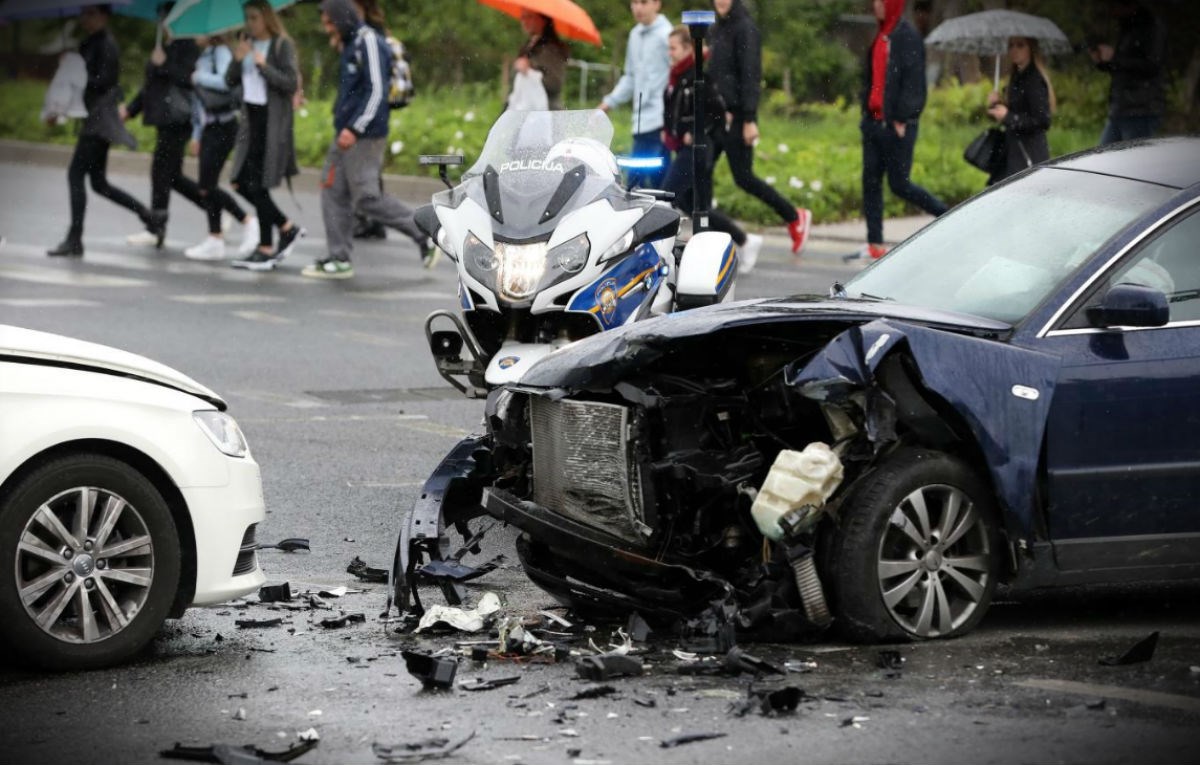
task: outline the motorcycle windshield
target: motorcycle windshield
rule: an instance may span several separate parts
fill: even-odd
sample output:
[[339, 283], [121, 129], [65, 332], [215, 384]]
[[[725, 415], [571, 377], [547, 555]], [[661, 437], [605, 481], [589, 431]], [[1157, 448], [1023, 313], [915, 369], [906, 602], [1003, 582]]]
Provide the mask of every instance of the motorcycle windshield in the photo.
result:
[[493, 237], [500, 241], [523, 242], [548, 238], [564, 214], [603, 197], [622, 194], [618, 168], [610, 148], [614, 127], [601, 110], [576, 110], [572, 111], [513, 111], [502, 114], [491, 129], [479, 159], [464, 175], [461, 183], [448, 198], [467, 196], [491, 213]]

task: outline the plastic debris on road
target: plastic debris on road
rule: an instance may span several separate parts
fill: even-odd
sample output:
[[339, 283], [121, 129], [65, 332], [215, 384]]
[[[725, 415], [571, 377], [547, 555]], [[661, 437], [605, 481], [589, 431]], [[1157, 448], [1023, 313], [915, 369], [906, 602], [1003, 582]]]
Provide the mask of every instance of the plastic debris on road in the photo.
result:
[[458, 665], [455, 659], [412, 651], [402, 651], [401, 655], [405, 661], [408, 672], [420, 680], [426, 689], [452, 689]]
[[446, 738], [433, 738], [401, 744], [385, 745], [376, 743], [372, 744], [372, 749], [375, 755], [386, 763], [406, 763], [426, 760], [446, 758], [470, 741], [476, 735], [474, 730], [462, 739], [452, 742]]
[[346, 572], [364, 581], [375, 583], [387, 583], [390, 571], [384, 569], [369, 567], [360, 557], [355, 556], [351, 562], [347, 567]]
[[257, 549], [261, 550], [270, 549], [276, 549], [290, 553], [300, 551], [310, 551], [310, 544], [308, 539], [304, 538], [286, 538], [277, 543], [271, 544], [264, 543], [258, 545]]
[[1156, 648], [1160, 633], [1156, 631], [1134, 645], [1122, 655], [1100, 658], [1100, 664], [1107, 666], [1120, 666], [1151, 661]]
[[500, 610], [502, 606], [499, 596], [492, 592], [487, 592], [479, 600], [475, 608], [469, 610], [458, 607], [432, 605], [421, 618], [415, 631], [420, 632], [436, 624], [443, 623], [457, 630], [465, 632], [477, 632], [483, 630], [490, 620], [489, 618]]
[[660, 744], [661, 748], [671, 748], [687, 744], [714, 739], [725, 737], [728, 734], [720, 732], [701, 732], [684, 734], [668, 739], [662, 740]]
[[316, 748], [319, 742], [314, 739], [296, 744], [282, 752], [270, 752], [251, 745], [239, 746], [228, 744], [215, 744], [207, 747], [175, 745], [172, 749], [159, 751], [160, 756], [166, 758], [202, 762], [220, 763], [224, 765], [254, 765], [267, 762], [290, 762]]

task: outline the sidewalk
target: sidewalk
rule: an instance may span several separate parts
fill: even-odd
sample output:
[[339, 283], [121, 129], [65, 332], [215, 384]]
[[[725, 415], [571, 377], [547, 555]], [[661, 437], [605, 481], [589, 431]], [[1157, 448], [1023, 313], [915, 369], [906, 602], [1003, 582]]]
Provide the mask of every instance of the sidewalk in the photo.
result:
[[[0, 164], [29, 164], [68, 167], [73, 151], [72, 146], [0, 139]], [[866, 226], [862, 218], [844, 221], [813, 224], [810, 236], [810, 245], [822, 242], [848, 252], [865, 244]], [[385, 174], [383, 178], [386, 190], [408, 204], [415, 206], [427, 204], [432, 194], [445, 189], [440, 180], [428, 177]], [[113, 174], [148, 175], [151, 159], [150, 153], [114, 149], [110, 151], [108, 169]], [[884, 229], [886, 243], [895, 244], [907, 238], [934, 219], [930, 215], [887, 218]], [[771, 249], [790, 251], [790, 240], [784, 226], [763, 228], [747, 223], [746, 230], [761, 233]], [[301, 168], [300, 175], [293, 179], [293, 189], [319, 194], [321, 174], [319, 168]], [[184, 173], [195, 179], [198, 170], [195, 158], [185, 157]], [[0, 182], [11, 180], [0, 177]]]

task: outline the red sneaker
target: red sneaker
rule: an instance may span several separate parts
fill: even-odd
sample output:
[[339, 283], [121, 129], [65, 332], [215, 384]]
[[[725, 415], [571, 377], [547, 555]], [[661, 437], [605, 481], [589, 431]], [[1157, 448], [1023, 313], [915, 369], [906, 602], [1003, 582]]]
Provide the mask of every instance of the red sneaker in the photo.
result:
[[866, 254], [873, 260], [878, 260], [888, 253], [890, 249], [888, 246], [880, 244], [868, 244], [866, 248]]
[[807, 242], [810, 230], [812, 217], [811, 213], [808, 209], [802, 208], [796, 208], [798, 216], [796, 220], [788, 223], [788, 231], [792, 241], [792, 253], [797, 256], [802, 252]]

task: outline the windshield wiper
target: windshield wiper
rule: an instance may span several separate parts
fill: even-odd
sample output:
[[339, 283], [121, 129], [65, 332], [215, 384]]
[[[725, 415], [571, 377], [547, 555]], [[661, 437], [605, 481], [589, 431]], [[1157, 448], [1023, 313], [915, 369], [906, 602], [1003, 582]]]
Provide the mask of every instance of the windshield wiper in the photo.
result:
[[894, 301], [894, 298], [884, 296], [882, 297], [863, 292], [860, 292], [858, 296], [860, 298], [879, 302], [888, 301]]

